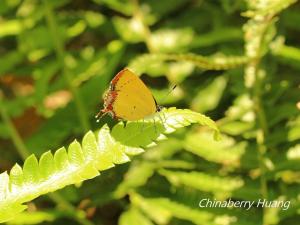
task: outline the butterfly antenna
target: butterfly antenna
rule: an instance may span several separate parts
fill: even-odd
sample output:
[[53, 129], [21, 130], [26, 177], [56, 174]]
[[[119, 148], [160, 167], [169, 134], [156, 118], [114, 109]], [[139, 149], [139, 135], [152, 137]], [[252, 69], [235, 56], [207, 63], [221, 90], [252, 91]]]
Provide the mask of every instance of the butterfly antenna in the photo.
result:
[[100, 116], [102, 112], [100, 110], [95, 116], [96, 119]]
[[97, 118], [96, 122], [99, 123], [101, 118], [109, 112], [104, 112], [104, 113], [100, 110], [95, 116], [96, 120]]
[[175, 89], [177, 86], [177, 84], [175, 84], [168, 92], [163, 98], [161, 101], [163, 103]]

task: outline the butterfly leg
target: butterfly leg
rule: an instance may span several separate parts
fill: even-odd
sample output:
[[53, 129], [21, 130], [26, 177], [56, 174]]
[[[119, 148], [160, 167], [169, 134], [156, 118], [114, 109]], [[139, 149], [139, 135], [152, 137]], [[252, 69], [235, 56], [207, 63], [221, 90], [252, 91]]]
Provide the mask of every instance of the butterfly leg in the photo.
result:
[[127, 123], [129, 121], [122, 120], [121, 120], [124, 126], [125, 129], [127, 125]]
[[146, 120], [142, 119], [142, 123], [141, 132], [143, 132], [144, 128], [145, 121]]
[[109, 115], [113, 118], [116, 118], [114, 113], [112, 111], [105, 109], [101, 110], [100, 110], [95, 117], [97, 119], [96, 122], [98, 123], [102, 117], [106, 115], [107, 114], [111, 114]]
[[163, 118], [160, 114], [163, 112], [158, 112], [158, 117], [160, 121], [161, 122], [164, 129], [165, 131], [166, 129], [165, 125], [166, 119], [166, 118], [164, 114], [163, 113]]
[[158, 134], [156, 125], [156, 121], [154, 117], [153, 121], [155, 133], [156, 136]]
[[103, 112], [103, 110], [100, 110], [95, 117], [97, 119], [96, 122], [98, 123], [102, 117], [108, 113], [109, 112]]
[[95, 116], [96, 119], [101, 116], [102, 112], [102, 110], [100, 110]]

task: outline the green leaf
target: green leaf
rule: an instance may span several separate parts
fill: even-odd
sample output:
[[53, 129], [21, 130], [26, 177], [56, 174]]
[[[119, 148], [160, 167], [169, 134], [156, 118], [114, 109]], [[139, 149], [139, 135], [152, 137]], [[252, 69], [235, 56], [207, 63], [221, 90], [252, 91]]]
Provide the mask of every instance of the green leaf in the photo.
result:
[[200, 47], [206, 47], [215, 45], [224, 42], [238, 41], [242, 41], [243, 34], [240, 28], [232, 27], [220, 27], [220, 28], [213, 31], [209, 33], [205, 33], [195, 37], [191, 45], [192, 45], [193, 48]]
[[[192, 222], [196, 224], [211, 224], [213, 218], [213, 214], [209, 212], [203, 211], [196, 208], [192, 208], [183, 204], [176, 202], [166, 198], [144, 198], [137, 194], [131, 194], [131, 200], [133, 204], [140, 208], [146, 214], [158, 224], [168, 224], [173, 216], [177, 218], [187, 220]], [[198, 206], [198, 202], [195, 202], [196, 206]]]
[[15, 164], [12, 168], [10, 172], [10, 186], [11, 190], [18, 189], [18, 187], [22, 186], [23, 180], [23, 172], [21, 167], [17, 164]]
[[[52, 155], [50, 151], [43, 154], [38, 162], [37, 158], [33, 155], [27, 158], [24, 163], [23, 169], [16, 164], [12, 169], [9, 176], [6, 171], [0, 175], [0, 222], [4, 222], [14, 217], [17, 212], [20, 212], [26, 208], [22, 204], [46, 193], [52, 192], [71, 184], [76, 184], [99, 175], [99, 171], [108, 169], [112, 167], [116, 164], [126, 163], [130, 160], [129, 156], [142, 153], [144, 148], [155, 142], [160, 140], [163, 135], [173, 132], [177, 129], [195, 123], [205, 125], [213, 129], [217, 133], [219, 132], [217, 127], [213, 121], [204, 115], [188, 110], [170, 108], [163, 111], [141, 121], [128, 122], [126, 128], [122, 122], [116, 125], [111, 132], [107, 125], [103, 126], [98, 133], [98, 141], [94, 135], [90, 130], [83, 138], [82, 145], [75, 140], [68, 146], [68, 151], [64, 148], [59, 149]], [[142, 178], [138, 183], [145, 183]], [[144, 129], [142, 133], [140, 129]]]
[[132, 60], [130, 62], [128, 66], [131, 69], [137, 74], [139, 75], [146, 72], [147, 70], [147, 74], [149, 74], [153, 76], [160, 76], [164, 74], [168, 71], [168, 66], [166, 62], [164, 62], [165, 58], [163, 54], [143, 54], [145, 55], [140, 55]]
[[253, 2], [249, 4], [254, 8], [254, 9], [243, 13], [244, 16], [249, 17], [261, 16], [265, 16], [269, 14], [274, 15], [280, 12], [296, 2], [298, 1], [296, 0], [281, 0], [277, 1], [270, 1], [266, 2], [269, 4], [260, 4]]
[[198, 55], [190, 53], [174, 54], [167, 54], [159, 53], [155, 54], [154, 53], [148, 54], [141, 55], [136, 58], [132, 61], [130, 63], [128, 67], [130, 68], [138, 74], [141, 74], [147, 71], [147, 73], [153, 73], [158, 74], [165, 73], [169, 69], [166, 62], [170, 61], [183, 62], [187, 62], [192, 64], [201, 69], [210, 70], [225, 70], [235, 68], [245, 64], [249, 60], [244, 56], [226, 56], [222, 54], [211, 56], [206, 56]]
[[300, 144], [296, 144], [298, 145], [292, 147], [288, 149], [287, 154], [287, 158], [290, 160], [300, 160]]
[[134, 17], [130, 19], [126, 19], [119, 17], [114, 17], [113, 19], [113, 23], [118, 33], [122, 39], [130, 43], [137, 43], [142, 41], [143, 39], [144, 41], [145, 31], [146, 33], [144, 25], [141, 20], [138, 17]]
[[150, 117], [144, 121], [128, 122], [125, 127], [122, 123], [117, 124], [112, 131], [112, 136], [119, 142], [125, 145], [133, 147], [148, 146], [153, 144], [154, 140], [162, 138], [161, 133], [171, 133], [177, 129], [181, 127], [187, 126], [193, 123], [198, 123], [202, 125], [207, 126], [214, 130], [217, 139], [219, 135], [219, 131], [216, 125], [210, 118], [198, 113], [192, 111], [187, 109], [177, 109], [173, 107], [164, 110], [158, 113], [154, 117]]
[[127, 224], [134, 225], [153, 225], [153, 223], [144, 215], [142, 213], [137, 207], [131, 207], [130, 209], [121, 214], [119, 221], [119, 225], [129, 225]]
[[115, 192], [115, 197], [120, 198], [122, 197], [126, 194], [132, 189], [145, 185], [148, 180], [153, 174], [156, 168], [157, 167], [155, 163], [151, 162], [145, 162], [141, 163], [135, 163], [137, 164], [131, 166], [130, 170], [125, 174], [125, 178], [123, 182], [120, 184]]
[[23, 168], [23, 175], [24, 183], [29, 184], [29, 185], [35, 183], [39, 182], [39, 171], [37, 158], [33, 155], [31, 155], [25, 160]]
[[198, 172], [184, 172], [164, 170], [160, 170], [159, 173], [164, 176], [173, 184], [177, 186], [181, 185], [185, 185], [205, 192], [211, 192], [215, 194], [215, 196], [225, 198], [231, 196], [232, 192], [242, 187], [244, 183], [242, 179], [237, 177], [234, 178], [230, 177], [224, 177]]
[[39, 169], [41, 174], [41, 178], [44, 179], [48, 179], [48, 178], [51, 174], [51, 172], [55, 170], [55, 167], [54, 160], [53, 156], [49, 150], [48, 152], [44, 153], [41, 158], [39, 162]]
[[[239, 167], [241, 162], [241, 158], [246, 151], [247, 143], [245, 142], [241, 142], [237, 143], [234, 139], [224, 135], [222, 135], [222, 140], [218, 141], [206, 139], [212, 134], [209, 132], [197, 132], [199, 133], [194, 133], [187, 135], [186, 140], [185, 138], [184, 146], [186, 150], [195, 154], [209, 161], [219, 163], [226, 165], [235, 167]], [[222, 154], [219, 153], [222, 152]]]
[[24, 57], [23, 54], [17, 51], [10, 51], [10, 52], [6, 54], [1, 56], [0, 65], [0, 76], [3, 75], [8, 72], [12, 69], [23, 60]]
[[196, 111], [203, 112], [214, 109], [219, 103], [220, 100], [227, 83], [227, 80], [225, 76], [216, 77], [213, 81], [201, 88], [200, 89], [197, 94], [194, 98], [191, 104], [192, 109]]
[[187, 48], [192, 41], [193, 39], [193, 34], [194, 36], [193, 30], [187, 28], [185, 29], [176, 29], [178, 30], [170, 29], [166, 29], [158, 30], [151, 35], [150, 38], [150, 43], [152, 47], [152, 50], [156, 52], [167, 53], [173, 53], [187, 49]]
[[236, 121], [232, 121], [220, 125], [220, 129], [221, 131], [230, 135], [239, 135], [244, 133], [244, 132], [248, 131], [254, 127], [254, 123], [248, 122]]
[[133, 5], [130, 1], [126, 0], [127, 1], [111, 0], [93, 0], [94, 2], [98, 4], [102, 4], [106, 5], [110, 8], [119, 12], [126, 15], [131, 15], [133, 11], [134, 6]]
[[21, 20], [9, 20], [1, 22], [0, 38], [11, 35], [17, 35], [21, 33], [22, 31], [22, 24]]
[[7, 224], [12, 225], [22, 225], [29, 224], [27, 225], [39, 224], [43, 222], [53, 222], [51, 221], [55, 220], [56, 216], [51, 213], [47, 212], [43, 212], [35, 211], [33, 212], [23, 212], [17, 215], [14, 219], [9, 221]]

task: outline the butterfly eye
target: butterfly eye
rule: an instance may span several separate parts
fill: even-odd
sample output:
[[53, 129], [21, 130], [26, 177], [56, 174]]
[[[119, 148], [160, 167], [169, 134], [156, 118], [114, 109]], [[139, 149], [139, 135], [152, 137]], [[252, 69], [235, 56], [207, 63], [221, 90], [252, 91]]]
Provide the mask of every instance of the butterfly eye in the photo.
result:
[[164, 107], [159, 105], [157, 105], [157, 112], [158, 112], [162, 111]]

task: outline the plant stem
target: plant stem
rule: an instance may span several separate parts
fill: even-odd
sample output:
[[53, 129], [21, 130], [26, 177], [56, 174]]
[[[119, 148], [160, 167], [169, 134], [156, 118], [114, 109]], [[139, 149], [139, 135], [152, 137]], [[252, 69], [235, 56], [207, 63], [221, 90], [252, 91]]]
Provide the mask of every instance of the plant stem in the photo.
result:
[[[267, 152], [267, 148], [265, 144], [265, 139], [269, 132], [268, 131], [268, 127], [266, 118], [264, 110], [261, 99], [261, 83], [258, 74], [258, 66], [257, 64], [256, 71], [256, 76], [254, 86], [253, 100], [254, 104], [254, 109], [256, 114], [258, 126], [260, 127], [257, 132], [256, 139], [258, 147], [258, 157], [261, 174], [260, 177], [261, 189], [261, 193], [263, 198], [268, 200], [268, 189], [266, 177], [266, 168], [267, 170], [265, 163], [265, 153]], [[268, 225], [268, 221], [266, 221], [266, 217], [268, 210], [267, 208], [263, 208], [263, 225]]]
[[64, 209], [68, 211], [73, 212], [74, 215], [75, 213], [76, 219], [79, 223], [80, 221], [80, 224], [85, 225], [95, 225], [92, 222], [84, 218], [80, 213], [81, 211], [77, 209], [71, 204], [67, 201], [59, 194], [55, 192], [53, 193], [49, 193], [48, 195], [51, 199], [57, 203]]
[[58, 61], [62, 69], [63, 75], [66, 82], [69, 87], [69, 88], [72, 93], [77, 110], [79, 119], [82, 127], [85, 132], [89, 130], [90, 127], [86, 111], [80, 95], [73, 83], [72, 78], [68, 69], [66, 65], [65, 64], [65, 55], [66, 55], [61, 37], [60, 36], [60, 32], [57, 25], [51, 3], [47, 2], [50, 0], [44, 0], [44, 6], [46, 19], [52, 38], [54, 46], [54, 48]]
[[5, 107], [3, 106], [2, 99], [0, 99], [0, 111], [2, 119], [7, 129], [13, 143], [16, 148], [17, 151], [22, 158], [22, 159], [26, 159], [30, 154], [21, 138], [19, 134], [15, 128], [12, 122], [7, 114]]
[[258, 151], [259, 155], [258, 156], [260, 165], [261, 173], [261, 182], [262, 194], [264, 198], [268, 198], [267, 182], [265, 178], [265, 173], [266, 169], [264, 161], [264, 157], [267, 150], [267, 148], [265, 144], [265, 139], [269, 132], [268, 130], [268, 126], [266, 118], [264, 109], [261, 98], [261, 80], [259, 77], [258, 72], [259, 74], [258, 68], [259, 66], [257, 62], [255, 72], [255, 81], [253, 89], [253, 94], [254, 110], [256, 114], [258, 126], [259, 126], [259, 130], [257, 132], [256, 139], [258, 146]]
[[[252, 18], [247, 24], [245, 36], [246, 46], [246, 55], [249, 59], [247, 66], [245, 70], [246, 79], [246, 84], [250, 89], [252, 93], [252, 97], [254, 109], [256, 116], [256, 121], [258, 128], [256, 134], [256, 138], [258, 153], [257, 157], [258, 157], [260, 172], [260, 185], [262, 198], [268, 200], [268, 186], [266, 176], [265, 154], [268, 150], [265, 141], [266, 137], [269, 133], [269, 130], [264, 109], [262, 102], [262, 94], [263, 82], [265, 74], [264, 70], [260, 69], [260, 64], [262, 59], [264, 55], [263, 49], [264, 45], [267, 45], [270, 40], [267, 40], [266, 37], [269, 28], [272, 24], [273, 15], [266, 15], [265, 17], [255, 18], [257, 17]], [[268, 208], [264, 207], [263, 210], [263, 220], [262, 225], [269, 225], [268, 216]], [[248, 78], [248, 85], [247, 83]]]

